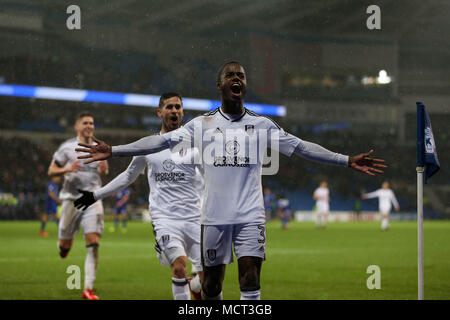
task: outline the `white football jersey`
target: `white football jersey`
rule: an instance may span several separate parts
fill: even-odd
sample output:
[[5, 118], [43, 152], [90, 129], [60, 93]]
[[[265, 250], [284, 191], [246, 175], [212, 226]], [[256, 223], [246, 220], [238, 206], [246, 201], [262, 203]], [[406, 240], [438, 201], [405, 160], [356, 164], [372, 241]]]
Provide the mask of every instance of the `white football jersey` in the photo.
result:
[[[265, 219], [261, 178], [262, 168], [264, 158], [261, 153], [266, 151], [267, 147], [278, 150], [289, 157], [301, 140], [285, 132], [274, 122], [270, 119], [256, 114], [246, 109], [242, 115], [236, 116], [226, 115], [218, 108], [208, 113], [195, 118], [179, 129], [162, 136], [175, 148], [185, 148], [193, 144], [201, 153], [202, 166], [204, 171], [205, 187], [201, 223], [207, 225], [215, 225], [236, 224], [252, 222], [257, 223], [265, 223]], [[278, 146], [271, 137], [271, 133], [276, 133], [278, 138]], [[180, 140], [184, 141], [178, 144]]]
[[[100, 162], [93, 162], [89, 164], [86, 164], [80, 161], [81, 167], [78, 171], [74, 172], [64, 173], [64, 179], [63, 186], [58, 197], [62, 200], [73, 200], [77, 198], [81, 195], [78, 191], [78, 189], [90, 191], [95, 191], [101, 187], [102, 183], [98, 168]], [[57, 151], [53, 155], [53, 160], [58, 167], [63, 167], [72, 163], [78, 160], [77, 157], [83, 153], [75, 152], [75, 148], [78, 148], [79, 139], [77, 137], [68, 140], [61, 144]]]
[[388, 212], [390, 211], [392, 207], [391, 203], [393, 203], [395, 207], [398, 207], [399, 205], [395, 196], [392, 190], [390, 189], [379, 189], [375, 191], [365, 195], [368, 199], [378, 197], [379, 201], [379, 210], [382, 212]]
[[328, 204], [329, 202], [329, 190], [328, 188], [318, 187], [314, 192], [314, 197], [317, 197], [316, 203], [317, 205]]

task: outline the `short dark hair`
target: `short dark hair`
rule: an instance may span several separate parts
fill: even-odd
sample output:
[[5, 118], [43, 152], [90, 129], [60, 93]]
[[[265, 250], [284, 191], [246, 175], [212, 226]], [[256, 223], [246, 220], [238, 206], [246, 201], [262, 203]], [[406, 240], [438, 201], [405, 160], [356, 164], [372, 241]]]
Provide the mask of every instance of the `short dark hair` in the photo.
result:
[[77, 121], [83, 118], [84, 117], [92, 117], [94, 120], [94, 116], [88, 111], [83, 111], [81, 112], [77, 115], [76, 120]]
[[182, 103], [182, 98], [180, 94], [176, 92], [167, 92], [165, 93], [164, 93], [160, 96], [159, 105], [158, 107], [160, 108], [164, 105], [164, 101], [170, 98], [174, 97], [178, 97]]
[[222, 73], [226, 66], [232, 64], [236, 64], [242, 66], [239, 62], [234, 61], [230, 61], [228, 62], [223, 65], [222, 66], [219, 70], [217, 74], [217, 82], [220, 82], [220, 78]]

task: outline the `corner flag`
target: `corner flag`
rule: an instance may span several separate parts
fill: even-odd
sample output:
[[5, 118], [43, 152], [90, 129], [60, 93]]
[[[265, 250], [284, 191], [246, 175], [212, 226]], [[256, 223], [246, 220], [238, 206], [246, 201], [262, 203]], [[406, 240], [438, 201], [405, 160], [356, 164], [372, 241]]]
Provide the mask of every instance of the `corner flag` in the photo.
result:
[[437, 154], [436, 145], [434, 139], [431, 125], [430, 120], [423, 103], [417, 101], [417, 167], [425, 167], [425, 183], [428, 183], [429, 178], [435, 174], [440, 168], [440, 165]]
[[440, 166], [437, 156], [436, 147], [429, 118], [423, 103], [417, 101], [417, 165], [416, 169], [417, 173], [417, 214], [418, 236], [418, 300], [424, 300], [424, 285], [423, 262], [423, 180], [423, 174], [425, 171], [425, 183], [427, 183], [428, 179], [439, 170]]

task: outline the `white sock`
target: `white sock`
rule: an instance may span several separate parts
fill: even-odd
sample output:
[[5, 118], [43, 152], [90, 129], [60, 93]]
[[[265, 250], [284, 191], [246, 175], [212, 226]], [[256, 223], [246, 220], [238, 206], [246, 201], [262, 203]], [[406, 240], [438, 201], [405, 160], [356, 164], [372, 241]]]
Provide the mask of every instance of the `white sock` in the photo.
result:
[[85, 277], [84, 288], [87, 289], [93, 289], [94, 282], [96, 278], [96, 274], [98, 265], [98, 247], [99, 247], [98, 243], [94, 243], [94, 244], [89, 245], [86, 247], [87, 251], [87, 253], [85, 261]]
[[190, 289], [196, 293], [200, 292], [201, 290], [201, 284], [199, 275], [198, 274], [194, 276], [190, 282]]
[[389, 225], [389, 221], [388, 218], [382, 218], [382, 223], [381, 228], [382, 230], [386, 230], [387, 229]]
[[203, 290], [201, 291], [202, 299], [203, 300], [223, 300], [222, 291], [216, 296], [214, 297], [210, 297], [205, 294]]
[[253, 291], [241, 291], [241, 295], [240, 300], [260, 300], [260, 290], [257, 290]]
[[186, 278], [179, 279], [177, 278], [172, 278], [172, 289], [174, 300], [190, 300], [191, 298], [188, 282]]

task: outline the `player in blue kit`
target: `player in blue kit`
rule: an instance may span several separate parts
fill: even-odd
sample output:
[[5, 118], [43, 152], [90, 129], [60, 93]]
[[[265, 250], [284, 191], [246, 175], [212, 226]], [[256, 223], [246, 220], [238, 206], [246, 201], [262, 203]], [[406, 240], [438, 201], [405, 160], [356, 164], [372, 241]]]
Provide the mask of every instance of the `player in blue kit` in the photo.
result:
[[115, 200], [116, 200], [116, 203], [114, 219], [114, 226], [110, 228], [110, 232], [115, 232], [119, 227], [119, 220], [123, 221], [122, 222], [122, 229], [121, 229], [123, 233], [126, 233], [127, 229], [127, 225], [128, 215], [126, 210], [127, 204], [129, 200], [130, 192], [128, 188], [125, 188], [117, 192]]
[[277, 201], [278, 211], [278, 212], [282, 226], [282, 230], [286, 230], [288, 228], [288, 224], [291, 218], [291, 211], [290, 202], [288, 198], [283, 195], [281, 195], [279, 200]]
[[264, 187], [264, 205], [266, 217], [267, 220], [271, 220], [273, 218], [274, 212], [273, 208], [273, 204], [276, 199], [275, 194], [272, 193], [270, 189], [271, 188], [266, 187], [265, 189]]
[[60, 205], [61, 201], [58, 196], [58, 185], [61, 179], [59, 176], [54, 176], [48, 183], [46, 189], [45, 207], [45, 211], [41, 218], [41, 222], [40, 235], [44, 237], [48, 237], [48, 233], [45, 230], [46, 224], [49, 218], [53, 219], [58, 226], [59, 220], [57, 214], [58, 205]]
[[376, 173], [383, 173], [384, 160], [371, 158], [373, 150], [352, 157], [332, 152], [316, 144], [302, 140], [286, 132], [271, 119], [254, 113], [244, 107], [243, 100], [246, 92], [247, 82], [244, 68], [238, 62], [228, 62], [219, 71], [216, 86], [221, 94], [222, 104], [216, 109], [192, 120], [179, 129], [159, 136], [149, 136], [127, 145], [112, 147], [97, 138], [97, 146], [80, 143], [76, 150], [89, 153], [78, 159], [89, 159], [86, 163], [107, 159], [112, 156], [125, 156], [150, 154], [170, 148], [175, 150], [193, 145], [199, 148], [204, 169], [205, 193], [201, 221], [202, 226], [201, 235], [201, 249], [204, 278], [202, 285], [202, 298], [207, 299], [222, 299], [222, 284], [225, 274], [226, 265], [233, 261], [233, 248], [238, 261], [238, 269], [241, 300], [260, 300], [260, 275], [262, 263], [265, 258], [266, 232], [265, 225], [265, 214], [261, 178], [264, 160], [261, 153], [270, 147], [276, 156], [280, 152], [288, 156], [295, 154], [308, 160], [348, 167], [372, 176]]

